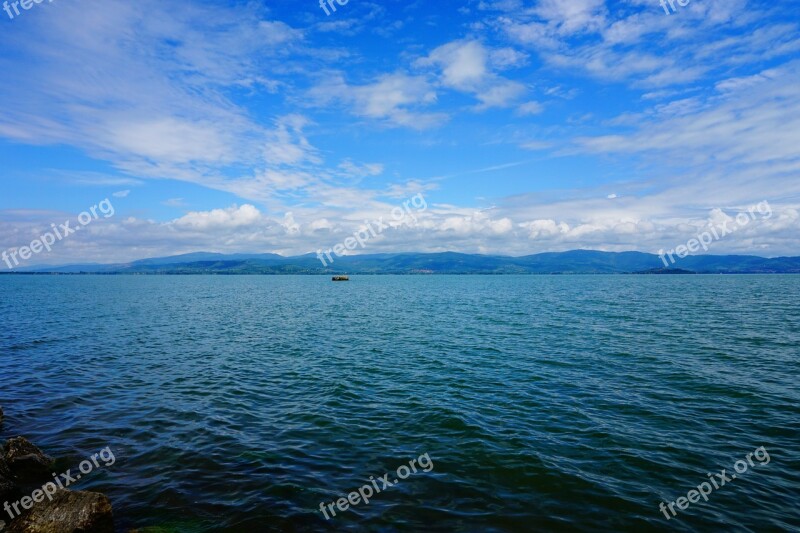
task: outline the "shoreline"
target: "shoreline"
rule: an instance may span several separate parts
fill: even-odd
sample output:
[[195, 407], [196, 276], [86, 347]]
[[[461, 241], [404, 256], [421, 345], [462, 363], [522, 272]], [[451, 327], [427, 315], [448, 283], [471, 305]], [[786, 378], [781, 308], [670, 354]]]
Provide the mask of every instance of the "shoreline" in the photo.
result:
[[[22, 435], [6, 439], [0, 450], [0, 526], [0, 532], [7, 533], [109, 533], [115, 532], [112, 505], [108, 497], [101, 493], [86, 491], [73, 491], [69, 489], [70, 482], [80, 479], [81, 475], [77, 474], [73, 477], [69, 468], [66, 474], [57, 475], [50, 472], [57, 469], [58, 460], [46, 454]], [[0, 405], [0, 429], [4, 429], [4, 411]], [[81, 462], [80, 472], [86, 473], [83, 467]]]

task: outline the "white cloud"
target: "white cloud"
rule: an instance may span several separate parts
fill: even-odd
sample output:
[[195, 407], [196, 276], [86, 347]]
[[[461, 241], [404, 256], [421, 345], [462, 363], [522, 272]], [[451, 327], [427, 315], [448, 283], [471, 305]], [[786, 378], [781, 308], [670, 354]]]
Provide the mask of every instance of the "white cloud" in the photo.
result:
[[504, 107], [512, 105], [527, 91], [524, 84], [503, 78], [489, 68], [490, 57], [497, 69], [509, 67], [520, 62], [525, 55], [508, 48], [497, 50], [489, 50], [481, 42], [474, 40], [462, 40], [448, 43], [435, 49], [427, 56], [417, 60], [414, 65], [421, 68], [434, 67], [439, 70], [439, 81], [443, 87], [473, 94], [481, 103], [475, 109], [480, 110], [496, 107]]
[[423, 76], [413, 76], [400, 72], [380, 76], [376, 81], [362, 85], [349, 85], [341, 75], [330, 77], [309, 91], [309, 100], [314, 105], [344, 104], [350, 106], [356, 115], [373, 119], [383, 120], [392, 125], [409, 127], [417, 129], [425, 129], [441, 123], [446, 119], [446, 115], [439, 113], [426, 113], [418, 110], [436, 101], [437, 95], [435, 90]]
[[211, 124], [199, 122], [190, 122], [167, 117], [147, 120], [135, 120], [129, 117], [122, 122], [107, 125], [112, 135], [108, 146], [118, 152], [145, 158], [177, 163], [188, 163], [196, 161], [213, 161], [226, 160], [232, 156], [229, 149], [235, 144], [229, 139], [224, 139], [224, 134]]
[[265, 44], [270, 45], [286, 44], [288, 42], [297, 41], [303, 39], [303, 32], [290, 26], [283, 22], [279, 21], [261, 21], [259, 24], [260, 36]]
[[186, 202], [185, 202], [184, 198], [170, 198], [172, 199], [165, 200], [162, 204], [169, 207], [175, 207], [177, 208], [186, 206]]
[[340, 164], [339, 167], [345, 176], [359, 178], [371, 176], [378, 176], [384, 173], [384, 165], [378, 163], [364, 164], [359, 164], [355, 163], [349, 159], [347, 159]]
[[703, 78], [724, 67], [733, 68], [748, 64], [760, 64], [766, 59], [795, 54], [800, 48], [797, 25], [761, 21], [767, 18], [768, 12], [743, 0], [712, 0], [691, 3], [681, 9], [679, 16], [666, 16], [661, 9], [653, 9], [653, 3], [638, 0], [632, 3], [637, 9], [629, 9], [619, 6], [612, 15], [607, 9], [605, 0], [540, 0], [534, 8], [510, 10], [498, 7], [504, 13], [493, 21], [493, 26], [507, 35], [513, 42], [527, 46], [553, 67], [574, 72], [582, 71], [598, 79], [630, 83], [632, 86], [658, 88], [683, 85]]
[[605, 15], [606, 9], [605, 0], [571, 0], [567, 2], [559, 0], [540, 0], [537, 7], [534, 11], [540, 17], [550, 24], [556, 27], [559, 33], [568, 34], [590, 31], [596, 31], [606, 25]]
[[494, 49], [489, 51], [489, 60], [492, 67], [498, 70], [504, 70], [512, 68], [518, 68], [526, 65], [529, 58], [528, 54], [525, 53], [510, 47]]
[[465, 91], [471, 91], [484, 82], [489, 73], [487, 65], [489, 55], [487, 49], [478, 41], [455, 41], [437, 48], [427, 57], [417, 61], [417, 66], [437, 66], [441, 68], [441, 75], [442, 83], [447, 87]]
[[303, 129], [311, 123], [306, 117], [294, 114], [282, 117], [277, 120], [275, 130], [269, 133], [267, 137], [266, 154], [266, 162], [270, 165], [295, 165], [308, 161], [318, 164], [321, 160], [316, 155], [316, 151], [303, 133]]
[[541, 103], [534, 101], [530, 101], [520, 105], [517, 109], [518, 114], [525, 116], [526, 115], [536, 115], [541, 113], [545, 109]]
[[259, 210], [255, 207], [246, 203], [240, 207], [234, 206], [224, 209], [216, 209], [206, 212], [191, 212], [172, 222], [172, 225], [178, 228], [202, 231], [221, 229], [239, 228], [252, 225], [262, 220], [262, 216]]
[[[714, 252], [797, 253], [800, 109], [796, 95], [800, 80], [798, 63], [780, 63], [800, 50], [796, 22], [767, 19], [759, 6], [739, 0], [694, 1], [679, 17], [667, 17], [651, 2], [636, 0], [608, 9], [602, 0], [483, 1], [465, 6], [482, 14], [453, 41], [396, 40], [397, 57], [386, 51], [379, 61], [353, 46], [318, 46], [321, 31], [326, 39], [368, 31], [380, 36], [376, 19], [386, 8], [373, 4], [358, 20], [314, 22], [302, 29], [274, 19], [272, 11], [251, 2], [224, 11], [208, 3], [169, 5], [151, 0], [131, 3], [109, 0], [91, 9], [67, 3], [0, 34], [3, 108], [0, 136], [27, 145], [63, 144], [123, 173], [44, 171], [74, 185], [147, 186], [145, 179], [170, 179], [230, 193], [243, 201], [220, 195], [222, 208], [191, 212], [175, 220], [153, 221], [142, 214], [102, 222], [54, 253], [53, 260], [115, 260], [198, 250], [302, 253], [337, 242], [366, 218], [387, 216], [394, 203], [421, 191], [441, 196], [414, 228], [404, 228], [374, 243], [367, 252], [457, 250], [522, 254], [566, 248], [655, 249], [680, 243], [710, 217], [722, 217], [769, 197], [776, 216], [718, 244]], [[368, 162], [322, 137], [339, 135], [339, 127], [355, 130], [362, 140], [393, 125], [408, 160], [429, 155], [414, 149], [414, 144], [472, 150], [467, 136], [440, 135], [432, 128], [460, 118], [458, 111], [508, 110], [484, 115], [492, 124], [487, 145], [502, 137], [508, 150], [529, 150], [537, 153], [503, 155], [506, 165], [471, 163], [479, 170], [436, 170], [454, 174], [427, 181], [409, 179], [398, 168], [395, 143], [384, 154], [365, 143]], [[602, 172], [563, 176], [573, 189], [551, 192], [549, 199], [525, 193], [522, 184], [509, 199], [482, 195], [490, 209], [440, 203], [454, 188], [446, 179], [480, 172], [499, 181], [526, 157], [536, 161], [563, 155], [583, 157]], [[65, 214], [18, 210], [0, 212], [0, 248], [22, 245]], [[537, 190], [556, 180], [548, 162], [517, 181]], [[592, 102], [614, 89], [613, 107], [625, 105], [616, 117], [603, 116], [604, 108]], [[617, 183], [614, 162], [635, 160], [636, 168], [625, 167]], [[397, 21], [383, 30], [394, 33], [408, 21]], [[163, 205], [183, 207], [182, 198], [170, 198]], [[577, 187], [614, 175], [595, 187]], [[547, 123], [563, 106], [564, 116]]]
[[[604, 197], [580, 198], [581, 191], [574, 196], [557, 202], [538, 200], [533, 196], [507, 199], [489, 209], [480, 211], [428, 201], [429, 209], [414, 213], [418, 220], [417, 226], [400, 226], [371, 242], [364, 253], [459, 250], [465, 252], [523, 255], [538, 252], [588, 248], [612, 251], [671, 249], [695, 236], [711, 222], [719, 223], [747, 210], [750, 204], [693, 210], [669, 204], [674, 192], [619, 196], [611, 203]], [[302, 254], [331, 246], [360, 228], [364, 220], [391, 219], [391, 210], [401, 202], [397, 200], [386, 203], [370, 201], [344, 206], [340, 209], [299, 207], [273, 217], [249, 204], [205, 211], [194, 211], [172, 221], [160, 222], [131, 217], [102, 219], [87, 227], [87, 232], [71, 237], [67, 246], [56, 247], [51, 254], [42, 254], [36, 261], [46, 264], [90, 261], [115, 262], [203, 250], [227, 253], [275, 252], [287, 255]], [[789, 255], [796, 250], [797, 235], [800, 228], [800, 203], [771, 202], [772, 216], [768, 218], [756, 211], [756, 218], [745, 228], [714, 243], [712, 253], [755, 253], [767, 256]], [[65, 214], [49, 212], [0, 212], [0, 218], [6, 221], [0, 228], [0, 249], [14, 248], [28, 243], [48, 228], [50, 221], [64, 220]]]
[[545, 141], [528, 141], [521, 144], [520, 147], [527, 150], [531, 150], [535, 151], [540, 150], [546, 150], [552, 148], [553, 144], [549, 142]]
[[9, 111], [0, 116], [0, 135], [13, 140], [38, 144], [67, 144], [139, 178], [174, 178], [201, 184], [243, 162], [256, 169], [265, 164], [262, 146], [269, 133], [227, 97], [227, 89], [274, 84], [260, 74], [266, 65], [281, 65], [281, 58], [304, 38], [301, 32], [282, 22], [263, 19], [255, 5], [231, 11], [194, 5], [169, 6], [169, 16], [159, 15], [166, 6], [153, 0], [144, 0], [134, 5], [119, 0], [110, 0], [94, 6], [90, 17], [83, 6], [66, 4], [31, 19], [38, 27], [36, 40], [22, 38], [16, 25], [0, 37], [0, 46], [31, 67], [23, 69], [8, 68], [0, 79], [0, 90]]
[[[779, 68], [765, 71], [745, 84], [738, 79], [717, 84], [725, 93], [703, 100], [679, 100], [670, 105], [655, 107], [658, 114], [653, 120], [641, 123], [637, 131], [630, 134], [611, 134], [577, 140], [585, 149], [602, 153], [625, 152], [650, 152], [668, 158], [676, 158], [699, 165], [708, 162], [746, 165], [759, 164], [763, 175], [770, 170], [764, 165], [778, 161], [793, 162], [800, 160], [797, 149], [800, 144], [800, 102], [796, 97], [796, 89], [800, 81], [800, 60]], [[752, 83], [758, 83], [758, 91], [751, 90]]]

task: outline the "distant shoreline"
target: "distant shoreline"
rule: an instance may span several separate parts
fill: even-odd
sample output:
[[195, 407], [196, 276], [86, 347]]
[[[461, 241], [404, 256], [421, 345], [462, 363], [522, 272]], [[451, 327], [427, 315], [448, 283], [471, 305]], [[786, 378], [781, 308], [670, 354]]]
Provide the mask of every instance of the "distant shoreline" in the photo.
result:
[[187, 275], [438, 275], [444, 274], [463, 275], [502, 275], [525, 274], [535, 275], [606, 274], [679, 275], [706, 273], [713, 274], [745, 274], [800, 273], [800, 257], [779, 257], [771, 258], [737, 255], [692, 255], [682, 258], [674, 265], [664, 266], [658, 255], [639, 252], [606, 252], [590, 250], [574, 250], [565, 252], [551, 252], [518, 257], [491, 255], [467, 254], [452, 252], [357, 255], [337, 257], [334, 263], [322, 267], [314, 254], [290, 257], [273, 254], [222, 254], [201, 252], [169, 257], [146, 259], [126, 263], [104, 264], [35, 265], [13, 270], [5, 270], [0, 273], [11, 274]]
[[[349, 273], [350, 276], [411, 276], [415, 277], [434, 276], [589, 276], [674, 275], [689, 275], [700, 276], [711, 275], [715, 276], [722, 275], [800, 275], [800, 272], [704, 272], [684, 271], [682, 272], [664, 272], [660, 273], [646, 272], [550, 272], [546, 273], [526, 272], [521, 273], [461, 272], [411, 273], [405, 272], [379, 272]], [[132, 272], [0, 272], [0, 275], [15, 276], [146, 276], [150, 277], [159, 276], [261, 276], [266, 277], [275, 276], [330, 277], [331, 273], [236, 273], [214, 272], [152, 272], [148, 273]]]

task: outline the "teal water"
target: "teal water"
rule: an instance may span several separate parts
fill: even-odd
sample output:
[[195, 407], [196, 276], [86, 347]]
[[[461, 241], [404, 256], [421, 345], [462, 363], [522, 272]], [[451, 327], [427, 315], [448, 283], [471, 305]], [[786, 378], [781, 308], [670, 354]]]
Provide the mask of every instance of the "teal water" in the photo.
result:
[[[75, 465], [106, 445], [115, 452], [117, 463], [81, 480], [78, 489], [103, 491], [112, 499], [119, 529], [160, 525], [170, 531], [796, 531], [800, 523], [800, 276], [367, 276], [332, 284], [327, 277], [103, 276], [0, 276], [0, 403], [7, 412], [2, 437], [20, 434]], [[431, 472], [420, 472], [328, 521], [319, 511], [320, 503], [334, 501], [359, 487], [427, 452], [434, 463]], [[758, 465], [668, 521], [657, 507], [682, 495], [762, 445], [769, 452], [770, 464]]]

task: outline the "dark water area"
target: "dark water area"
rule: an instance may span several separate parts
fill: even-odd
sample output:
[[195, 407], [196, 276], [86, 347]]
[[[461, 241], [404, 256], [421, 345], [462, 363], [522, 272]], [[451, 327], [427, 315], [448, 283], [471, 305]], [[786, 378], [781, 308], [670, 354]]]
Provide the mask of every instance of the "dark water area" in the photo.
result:
[[[106, 446], [114, 451], [116, 462], [85, 477], [75, 488], [103, 492], [111, 498], [119, 531], [158, 525], [164, 531], [798, 531], [800, 518], [800, 276], [697, 276], [359, 276], [346, 283], [332, 283], [329, 277], [113, 276], [0, 276], [0, 403], [7, 413], [0, 437], [24, 435], [46, 451], [75, 465]], [[730, 478], [736, 463], [762, 446], [767, 455], [753, 456], [744, 472], [667, 521], [658, 504], [674, 502], [724, 468]], [[394, 485], [327, 520], [319, 504], [333, 502], [387, 474]], [[397, 468], [427, 453], [433, 466], [398, 480]]]

